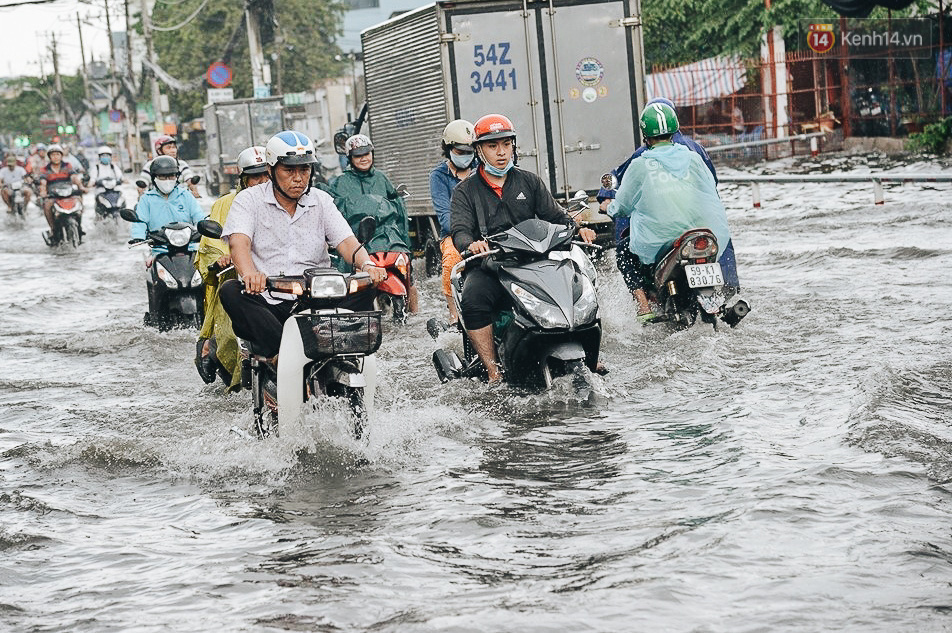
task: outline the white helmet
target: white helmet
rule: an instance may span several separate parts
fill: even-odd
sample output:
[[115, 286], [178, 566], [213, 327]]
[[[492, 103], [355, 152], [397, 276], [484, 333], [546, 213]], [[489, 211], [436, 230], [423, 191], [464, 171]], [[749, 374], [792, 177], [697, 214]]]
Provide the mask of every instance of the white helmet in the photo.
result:
[[242, 175], [249, 175], [265, 173], [269, 170], [269, 165], [266, 156], [266, 151], [265, 147], [259, 146], [252, 146], [239, 153], [237, 157], [237, 165]]
[[314, 145], [310, 138], [303, 134], [292, 130], [286, 130], [276, 134], [268, 141], [265, 149], [266, 161], [268, 165], [273, 166], [279, 163], [287, 165], [313, 164], [317, 162]]
[[466, 120], [460, 119], [449, 122], [444, 129], [442, 137], [442, 142], [445, 149], [454, 148], [467, 151], [473, 151], [472, 144], [475, 138], [473, 124]]
[[52, 154], [50, 153], [58, 152], [62, 155], [64, 155], [64, 151], [62, 146], [54, 143], [48, 146], [47, 150], [47, 154]]
[[368, 136], [361, 134], [356, 134], [346, 139], [344, 146], [347, 156], [352, 157], [365, 155], [371, 153], [374, 149], [373, 143]]
[[105, 154], [112, 155], [113, 153], [112, 149], [108, 146], [104, 145], [99, 147], [97, 151], [97, 155], [101, 155]]

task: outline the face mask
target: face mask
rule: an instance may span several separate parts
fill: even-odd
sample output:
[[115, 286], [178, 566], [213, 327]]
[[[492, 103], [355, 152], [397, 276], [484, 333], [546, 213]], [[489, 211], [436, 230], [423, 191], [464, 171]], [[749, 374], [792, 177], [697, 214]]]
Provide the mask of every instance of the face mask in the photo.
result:
[[493, 176], [497, 177], [501, 177], [505, 176], [508, 172], [514, 165], [512, 159], [510, 159], [506, 166], [502, 168], [498, 168], [492, 165], [488, 164], [484, 165], [486, 172]]
[[102, 155], [104, 156], [100, 156], [100, 162], [104, 165], [109, 165], [111, 162], [111, 156], [107, 155]]
[[177, 184], [175, 180], [156, 180], [155, 183], [158, 190], [164, 194], [167, 195], [171, 193]]
[[451, 162], [459, 169], [464, 169], [470, 166], [473, 161], [474, 155], [472, 152], [461, 154], [451, 152], [450, 155]]

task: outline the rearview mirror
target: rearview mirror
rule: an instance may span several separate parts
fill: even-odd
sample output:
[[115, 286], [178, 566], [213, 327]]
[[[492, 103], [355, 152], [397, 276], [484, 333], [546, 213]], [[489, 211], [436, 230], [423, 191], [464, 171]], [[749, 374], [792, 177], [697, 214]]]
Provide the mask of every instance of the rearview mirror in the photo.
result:
[[373, 238], [377, 224], [376, 218], [368, 216], [361, 219], [358, 226], [358, 239], [362, 244], [366, 244]]
[[396, 188], [396, 193], [401, 197], [409, 197], [409, 193], [406, 184], [400, 183]]
[[197, 229], [200, 235], [214, 239], [220, 239], [222, 234], [222, 225], [215, 220], [205, 219], [198, 222]]
[[609, 190], [617, 189], [618, 185], [617, 178], [611, 173], [606, 173], [601, 176], [601, 188]]
[[126, 208], [124, 208], [119, 211], [121, 218], [128, 222], [136, 223], [141, 221], [134, 210]]
[[201, 176], [199, 175], [193, 175], [189, 180], [190, 183], [194, 185], [199, 183]]

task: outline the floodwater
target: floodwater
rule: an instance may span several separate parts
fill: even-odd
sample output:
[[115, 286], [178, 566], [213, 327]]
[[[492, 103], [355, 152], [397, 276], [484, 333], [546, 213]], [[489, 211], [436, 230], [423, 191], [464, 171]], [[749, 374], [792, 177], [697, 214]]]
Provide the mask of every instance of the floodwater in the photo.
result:
[[[50, 252], [39, 237], [43, 221], [34, 207], [26, 226], [0, 226], [0, 630], [37, 632], [292, 631], [456, 632], [631, 631], [947, 631], [952, 629], [952, 348], [952, 196], [949, 183], [886, 186], [886, 205], [874, 206], [872, 184], [763, 185], [764, 207], [753, 209], [747, 186], [721, 186], [733, 228], [740, 275], [754, 312], [735, 330], [694, 329], [672, 335], [636, 325], [618, 272], [604, 266], [600, 281], [607, 376], [598, 380], [594, 402], [570, 403], [567, 388], [533, 397], [471, 383], [438, 384], [428, 358], [437, 345], [424, 334], [424, 319], [443, 310], [437, 279], [422, 280], [423, 312], [402, 329], [388, 328], [379, 357], [382, 383], [368, 439], [348, 440], [344, 413], [321, 402], [278, 438], [249, 441], [230, 430], [250, 427], [250, 397], [202, 384], [192, 364], [194, 332], [161, 333], [141, 326], [146, 303], [141, 252], [95, 225], [77, 252]], [[748, 168], [757, 173], [908, 171], [952, 173], [950, 162], [905, 162], [869, 155], [779, 161]]]

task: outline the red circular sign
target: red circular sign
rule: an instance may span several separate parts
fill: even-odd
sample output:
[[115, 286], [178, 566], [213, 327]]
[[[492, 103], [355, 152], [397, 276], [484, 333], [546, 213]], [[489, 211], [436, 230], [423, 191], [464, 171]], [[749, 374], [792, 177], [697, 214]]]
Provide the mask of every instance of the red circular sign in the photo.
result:
[[833, 24], [815, 23], [809, 25], [809, 29], [807, 35], [807, 43], [810, 49], [818, 53], [825, 53], [832, 49], [835, 43], [835, 35], [833, 29]]
[[230, 67], [223, 62], [219, 61], [210, 65], [206, 73], [206, 78], [209, 84], [215, 88], [225, 88], [232, 82], [232, 71]]

